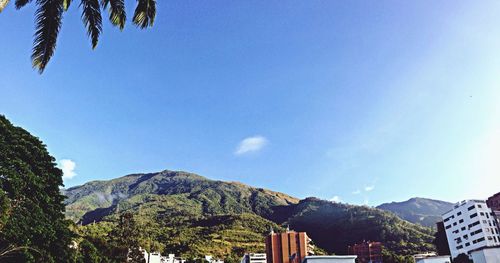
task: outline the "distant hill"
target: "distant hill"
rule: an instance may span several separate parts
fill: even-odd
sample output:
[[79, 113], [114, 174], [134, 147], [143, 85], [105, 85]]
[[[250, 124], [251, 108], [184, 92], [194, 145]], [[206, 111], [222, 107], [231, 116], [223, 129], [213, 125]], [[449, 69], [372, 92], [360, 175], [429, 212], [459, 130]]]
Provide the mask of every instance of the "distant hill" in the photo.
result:
[[317, 246], [331, 253], [341, 254], [346, 252], [347, 246], [363, 240], [376, 240], [384, 242], [388, 250], [396, 254], [410, 254], [434, 250], [431, 244], [433, 232], [428, 228], [412, 224], [401, 219], [392, 213], [369, 207], [340, 204], [314, 198], [300, 200], [285, 194], [233, 182], [214, 181], [192, 173], [170, 171], [164, 171], [159, 173], [133, 174], [107, 181], [94, 181], [62, 191], [67, 197], [67, 217], [85, 225], [96, 221], [87, 228], [102, 228], [98, 231], [106, 232], [122, 212], [129, 211], [135, 214], [149, 239], [156, 240], [164, 245], [164, 251], [190, 257], [209, 254], [222, 258], [233, 258], [232, 262], [246, 252], [264, 252], [264, 238], [271, 227], [279, 231], [288, 223], [292, 229], [308, 232]]
[[377, 208], [395, 213], [402, 218], [410, 222], [418, 224], [429, 227], [435, 227], [436, 222], [441, 221], [441, 215], [453, 208], [453, 203], [437, 200], [422, 198], [412, 198], [408, 200], [403, 202], [395, 202], [380, 204]]

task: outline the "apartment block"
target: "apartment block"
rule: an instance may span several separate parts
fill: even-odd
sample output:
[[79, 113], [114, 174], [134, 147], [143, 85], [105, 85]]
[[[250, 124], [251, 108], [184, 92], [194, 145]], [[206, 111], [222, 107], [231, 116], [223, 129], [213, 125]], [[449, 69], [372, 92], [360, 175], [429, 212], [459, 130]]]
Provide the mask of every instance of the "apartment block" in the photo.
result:
[[357, 244], [348, 247], [348, 253], [357, 256], [357, 263], [382, 263], [382, 242], [376, 242], [364, 241], [364, 242]]
[[454, 205], [453, 209], [443, 214], [443, 221], [452, 258], [454, 258], [462, 253], [466, 254], [470, 256], [470, 252], [485, 247], [491, 247], [500, 245], [500, 237], [496, 221], [492, 210], [488, 208], [484, 200], [465, 200]]
[[305, 232], [287, 231], [283, 233], [276, 233], [272, 232], [267, 236], [266, 241], [266, 251], [267, 263], [301, 263], [308, 254], [310, 247], [310, 239]]

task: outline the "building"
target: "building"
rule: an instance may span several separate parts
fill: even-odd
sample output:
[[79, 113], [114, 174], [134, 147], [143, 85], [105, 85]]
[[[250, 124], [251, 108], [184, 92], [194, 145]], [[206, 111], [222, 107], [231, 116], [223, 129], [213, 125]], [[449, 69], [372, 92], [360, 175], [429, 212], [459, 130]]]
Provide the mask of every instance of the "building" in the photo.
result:
[[500, 192], [490, 197], [486, 202], [487, 202], [487, 206], [492, 210], [495, 215], [496, 220], [497, 222], [497, 226], [499, 229], [500, 232]]
[[471, 252], [471, 256], [473, 260], [474, 263], [496, 263], [500, 262], [500, 247], [488, 247], [480, 249], [472, 251]]
[[470, 256], [470, 251], [485, 247], [490, 247], [500, 245], [500, 237], [496, 220], [494, 219], [492, 210], [486, 206], [486, 202], [482, 200], [465, 200], [456, 204], [455, 204], [453, 208], [442, 216], [450, 251], [452, 258], [457, 257], [461, 252]]
[[241, 261], [241, 263], [265, 263], [267, 262], [266, 258], [266, 254], [262, 253], [249, 253], [244, 255]]
[[303, 263], [354, 263], [357, 261], [355, 261], [357, 257], [354, 255], [348, 255], [346, 256], [306, 256], [302, 262]]
[[415, 255], [413, 256], [415, 261], [415, 263], [451, 263], [451, 259], [450, 256], [438, 256], [434, 253], [429, 253], [427, 254], [421, 254]]
[[305, 232], [297, 232], [288, 230], [283, 233], [275, 233], [272, 231], [266, 238], [266, 253], [267, 263], [300, 263], [308, 254], [311, 249], [310, 243], [310, 239]]
[[186, 261], [181, 258], [175, 257], [175, 255], [174, 254], [170, 254], [167, 256], [163, 256], [158, 252], [153, 252], [149, 253], [145, 250], [142, 250], [144, 254], [145, 260], [146, 263], [186, 263], [184, 262]]
[[348, 247], [348, 254], [357, 255], [357, 263], [382, 263], [382, 242], [376, 242], [364, 241], [361, 243], [357, 244]]

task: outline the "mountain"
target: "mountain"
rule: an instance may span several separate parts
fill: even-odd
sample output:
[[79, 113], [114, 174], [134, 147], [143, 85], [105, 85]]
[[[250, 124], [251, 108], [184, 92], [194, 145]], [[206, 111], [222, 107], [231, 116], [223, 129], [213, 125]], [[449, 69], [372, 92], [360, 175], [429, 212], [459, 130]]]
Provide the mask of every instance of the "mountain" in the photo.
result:
[[388, 254], [407, 255], [420, 252], [432, 251], [432, 233], [430, 229], [404, 221], [392, 213], [375, 208], [335, 203], [315, 198], [300, 200], [285, 194], [232, 182], [215, 181], [195, 174], [168, 170], [159, 173], [133, 174], [107, 181], [93, 181], [80, 186], [62, 190], [67, 197], [67, 217], [79, 222], [86, 233], [98, 233], [104, 238], [118, 219], [120, 213], [132, 212], [143, 227], [144, 234], [150, 240], [157, 240], [162, 251], [192, 257], [208, 254], [234, 262], [245, 252], [264, 252], [264, 238], [271, 227], [278, 231], [283, 230], [283, 226], [288, 224], [295, 230], [308, 232], [318, 248], [317, 252], [321, 253], [323, 249], [331, 253], [344, 254], [348, 245], [364, 240], [375, 240], [385, 242]]
[[441, 215], [453, 208], [453, 203], [443, 201], [424, 198], [412, 198], [408, 200], [403, 202], [395, 202], [380, 204], [377, 208], [395, 213], [402, 218], [410, 222], [418, 224], [429, 227], [435, 227], [436, 222], [441, 221]]

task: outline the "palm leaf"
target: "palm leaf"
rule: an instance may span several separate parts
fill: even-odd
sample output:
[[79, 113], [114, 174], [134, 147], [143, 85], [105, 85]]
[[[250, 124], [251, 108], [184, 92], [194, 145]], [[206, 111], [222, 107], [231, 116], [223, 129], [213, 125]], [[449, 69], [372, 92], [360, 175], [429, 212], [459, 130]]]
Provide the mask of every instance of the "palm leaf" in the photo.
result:
[[36, 29], [34, 37], [34, 45], [31, 58], [33, 67], [42, 73], [53, 55], [56, 47], [57, 38], [61, 25], [63, 9], [62, 0], [37, 0], [38, 8], [35, 15], [36, 25]]
[[80, 5], [83, 8], [82, 13], [82, 19], [87, 30], [87, 35], [91, 38], [92, 44], [92, 48], [96, 47], [98, 42], [99, 36], [102, 31], [102, 18], [101, 16], [99, 0], [82, 0]]
[[0, 14], [9, 2], [9, 0], [0, 0]]
[[143, 29], [149, 26], [153, 26], [155, 17], [156, 15], [156, 1], [154, 0], [138, 0], [138, 3], [134, 13], [133, 22], [135, 24], [139, 27]]
[[63, 7], [64, 11], [67, 11], [68, 9], [71, 4], [72, 0], [63, 0]]
[[126, 19], [125, 5], [124, 0], [102, 0], [100, 4], [104, 7], [102, 8], [107, 8], [109, 3], [109, 10], [108, 8], [110, 22], [115, 26], [118, 26], [122, 31], [124, 27]]
[[31, 0], [16, 0], [15, 3], [16, 10], [17, 9], [19, 9], [23, 7], [27, 4], [31, 2]]

